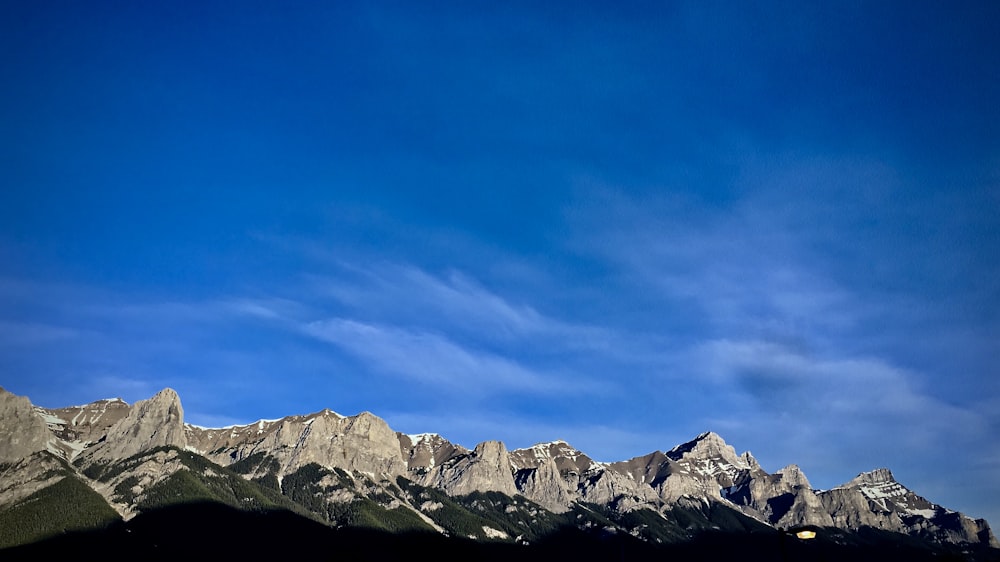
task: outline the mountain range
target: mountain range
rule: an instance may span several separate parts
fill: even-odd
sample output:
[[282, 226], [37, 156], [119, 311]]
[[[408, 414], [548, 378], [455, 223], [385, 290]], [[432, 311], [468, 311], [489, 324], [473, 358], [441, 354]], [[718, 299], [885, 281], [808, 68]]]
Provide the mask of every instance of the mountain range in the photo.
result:
[[[49, 410], [0, 388], [0, 550], [30, 556], [39, 545], [65, 544], [132, 544], [142, 529], [167, 528], [148, 524], [158, 516], [188, 522], [223, 509], [210, 525], [239, 520], [244, 530], [255, 527], [246, 518], [258, 514], [281, 514], [290, 534], [313, 528], [321, 537], [327, 530], [427, 537], [495, 547], [505, 553], [537, 552], [530, 545], [550, 544], [554, 537], [581, 537], [571, 544], [620, 544], [621, 549], [693, 545], [719, 533], [779, 547], [788, 559], [805, 546], [786, 546], [788, 529], [817, 528], [827, 548], [909, 548], [918, 553], [982, 559], [999, 559], [1000, 546], [986, 520], [972, 518], [929, 501], [899, 483], [886, 467], [862, 473], [835, 488], [817, 491], [795, 464], [768, 474], [749, 452], [739, 454], [716, 433], [707, 432], [671, 449], [616, 462], [598, 462], [561, 440], [509, 451], [500, 441], [486, 441], [468, 449], [435, 433], [408, 435], [394, 431], [385, 421], [368, 412], [346, 417], [329, 410], [221, 428], [205, 428], [185, 423], [180, 397], [171, 388], [131, 405], [117, 398]], [[184, 538], [157, 536], [154, 545], [183, 544]], [[261, 529], [286, 528], [272, 521]]]

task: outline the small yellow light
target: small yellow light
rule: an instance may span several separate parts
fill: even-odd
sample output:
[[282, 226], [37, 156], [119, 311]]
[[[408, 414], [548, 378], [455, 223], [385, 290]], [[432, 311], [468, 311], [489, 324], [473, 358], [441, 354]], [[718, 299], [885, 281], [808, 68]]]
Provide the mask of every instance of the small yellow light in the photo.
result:
[[810, 539], [814, 539], [816, 536], [816, 532], [812, 530], [801, 530], [796, 532], [795, 536], [800, 539], [806, 540]]

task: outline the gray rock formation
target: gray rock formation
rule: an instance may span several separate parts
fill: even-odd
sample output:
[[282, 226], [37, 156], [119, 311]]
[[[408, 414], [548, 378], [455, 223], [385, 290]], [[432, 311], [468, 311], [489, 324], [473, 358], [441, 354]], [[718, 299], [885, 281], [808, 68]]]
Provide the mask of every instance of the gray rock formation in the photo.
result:
[[168, 388], [161, 391], [149, 399], [136, 402], [125, 417], [113, 424], [102, 441], [86, 449], [82, 454], [88, 461], [103, 461], [107, 462], [124, 459], [159, 446], [174, 446], [182, 449], [187, 445], [183, 421], [183, 411], [178, 394], [173, 390]]
[[244, 478], [269, 477], [272, 486], [280, 487], [282, 478], [313, 462], [327, 469], [316, 484], [326, 505], [351, 502], [358, 498], [389, 497], [389, 508], [406, 507], [424, 518], [442, 505], [423, 493], [409, 496], [393, 485], [397, 476], [457, 496], [478, 492], [500, 492], [512, 497], [520, 494], [553, 512], [566, 512], [577, 502], [598, 504], [618, 513], [647, 508], [665, 514], [677, 507], [697, 509], [719, 503], [781, 529], [806, 524], [853, 530], [871, 527], [949, 543], [998, 544], [988, 524], [934, 504], [903, 487], [886, 468], [864, 473], [830, 491], [814, 491], [804, 473], [794, 464], [768, 475], [748, 451], [740, 455], [717, 434], [709, 432], [674, 448], [615, 463], [598, 463], [562, 440], [509, 452], [501, 441], [485, 441], [471, 451], [434, 434], [406, 435], [394, 432], [385, 421], [367, 412], [346, 418], [329, 410], [213, 430], [184, 424], [180, 399], [170, 388], [130, 407], [118, 399], [59, 409], [34, 408], [28, 400], [0, 389], [0, 508], [74, 473], [98, 492], [125, 518], [133, 516], [135, 502], [152, 486], [193, 465], [207, 475], [214, 470], [192, 460], [192, 452], [225, 467], [244, 460], [256, 461]]
[[119, 398], [101, 400], [84, 405], [53, 409], [48, 409], [35, 406], [35, 411], [45, 422], [52, 434], [58, 438], [54, 445], [54, 452], [68, 461], [72, 461], [87, 447], [106, 437], [109, 428], [129, 414], [130, 406]]
[[407, 470], [419, 477], [430, 472], [446, 463], [450, 459], [468, 455], [470, 451], [463, 447], [451, 443], [439, 435], [431, 433], [416, 435], [401, 434], [397, 434], [400, 444], [400, 451], [407, 463]]
[[621, 511], [629, 511], [636, 508], [648, 508], [657, 509], [661, 504], [656, 491], [649, 485], [637, 482], [630, 474], [618, 471], [612, 466], [605, 469], [601, 468], [585, 474], [579, 487], [580, 496], [584, 501], [612, 506]]
[[570, 477], [579, 475], [589, 470], [597, 464], [592, 459], [580, 451], [574, 448], [564, 441], [555, 441], [547, 443], [541, 443], [525, 449], [518, 449], [510, 452], [510, 457], [515, 469], [536, 468], [544, 464], [549, 460], [553, 460], [562, 475]]
[[277, 460], [281, 468], [280, 474], [290, 473], [307, 464], [316, 463], [322, 466], [378, 475], [396, 476], [406, 474], [407, 464], [402, 453], [397, 435], [381, 418], [367, 412], [346, 418], [327, 409], [307, 416], [294, 416], [273, 421], [260, 421], [249, 425], [218, 429], [206, 429], [188, 425], [185, 429], [191, 447], [219, 464], [228, 465], [260, 452]]
[[49, 428], [58, 438], [66, 441], [95, 442], [102, 438], [113, 425], [129, 414], [130, 406], [120, 398], [113, 398], [96, 401], [88, 404], [54, 409], [35, 407], [36, 412], [40, 414], [47, 423]]
[[0, 387], [0, 447], [0, 463], [10, 463], [19, 461], [39, 451], [46, 450], [50, 441], [53, 437], [45, 423], [37, 414], [28, 398], [14, 395]]
[[854, 529], [865, 526], [909, 534], [930, 534], [945, 542], [981, 542], [996, 547], [1000, 546], [985, 520], [975, 520], [959, 513], [944, 508], [917, 495], [895, 480], [891, 472], [885, 467], [868, 472], [862, 473], [842, 486], [820, 493], [819, 497], [826, 512], [830, 514], [833, 524], [838, 527]]
[[429, 483], [446, 491], [452, 495], [463, 495], [478, 491], [497, 491], [512, 496], [518, 493], [514, 482], [512, 465], [505, 445], [498, 441], [487, 441], [477, 445], [471, 453], [443, 466], [434, 474]]
[[572, 477], [564, 479], [555, 459], [549, 458], [536, 467], [518, 470], [515, 474], [515, 486], [524, 496], [556, 513], [568, 511], [573, 501], [579, 497], [574, 485], [570, 483]]

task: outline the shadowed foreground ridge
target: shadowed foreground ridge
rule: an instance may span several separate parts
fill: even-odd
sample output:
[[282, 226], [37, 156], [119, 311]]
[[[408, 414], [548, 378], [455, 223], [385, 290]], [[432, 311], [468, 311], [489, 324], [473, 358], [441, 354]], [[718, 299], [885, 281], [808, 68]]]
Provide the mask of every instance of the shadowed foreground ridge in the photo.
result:
[[[672, 449], [614, 463], [598, 463], [562, 440], [511, 451], [498, 441], [483, 442], [470, 450], [435, 434], [403, 435], [369, 412], [347, 417], [328, 410], [239, 426], [213, 429], [184, 424], [179, 395], [167, 389], [131, 406], [117, 399], [49, 410], [0, 389], [0, 428], [6, 436], [19, 436], [0, 457], [0, 550], [5, 559], [36, 559], [75, 553], [109, 559], [173, 559], [187, 555], [272, 559], [293, 552], [338, 552], [336, 559], [374, 560], [432, 550], [487, 559], [560, 559], [599, 560], [668, 555], [705, 560], [724, 555], [750, 559], [869, 559], [1000, 560], [990, 525], [932, 503], [898, 483], [887, 468], [866, 472], [831, 490], [816, 491], [794, 464], [769, 475], [749, 452], [740, 454], [711, 431]], [[818, 526], [819, 538], [804, 543], [780, 531], [802, 525]]]
[[740, 532], [707, 531], [682, 544], [652, 544], [627, 534], [584, 531], [567, 526], [530, 545], [507, 543], [488, 543], [427, 532], [392, 533], [361, 528], [335, 529], [287, 511], [250, 512], [215, 503], [191, 503], [150, 511], [125, 522], [119, 521], [101, 530], [66, 533], [40, 542], [0, 551], [4, 560], [35, 560], [69, 556], [97, 556], [109, 562], [137, 560], [178, 560], [184, 557], [254, 560], [286, 559], [290, 556], [307, 556], [312, 560], [376, 561], [427, 553], [481, 560], [520, 561], [655, 559], [645, 557], [681, 557], [686, 560], [717, 560], [727, 557], [743, 560], [854, 560], [858, 561], [913, 560], [1000, 560], [996, 552], [965, 553], [944, 549], [930, 549], [918, 541], [902, 541], [894, 534], [871, 530], [848, 536], [827, 535], [806, 543], [774, 531]]

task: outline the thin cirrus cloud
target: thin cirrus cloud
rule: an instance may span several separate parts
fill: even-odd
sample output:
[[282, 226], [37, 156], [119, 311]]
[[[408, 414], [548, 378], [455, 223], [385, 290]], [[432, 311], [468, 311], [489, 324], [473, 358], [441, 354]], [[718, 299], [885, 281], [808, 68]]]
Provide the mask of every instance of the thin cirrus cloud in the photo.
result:
[[347, 319], [336, 318], [308, 323], [303, 329], [306, 334], [335, 345], [343, 351], [355, 356], [378, 372], [410, 379], [454, 392], [471, 392], [475, 394], [499, 390], [526, 392], [551, 392], [560, 388], [551, 375], [541, 373], [525, 367], [517, 362], [488, 352], [472, 351], [459, 345], [442, 335], [364, 323]]
[[[584, 368], [588, 361], [612, 362], [635, 361], [630, 355], [637, 347], [610, 328], [568, 322], [542, 314], [530, 305], [515, 303], [478, 283], [473, 277], [454, 268], [438, 276], [411, 264], [387, 263], [364, 267], [340, 262], [332, 273], [311, 277], [307, 300], [318, 318], [297, 324], [300, 333], [335, 346], [337, 351], [352, 356], [374, 372], [434, 386], [450, 392], [469, 392], [480, 397], [498, 392], [536, 394], [601, 392], [611, 390], [612, 384]], [[321, 313], [327, 307], [339, 310], [335, 315]]]
[[801, 238], [751, 196], [727, 208], [711, 211], [693, 204], [653, 199], [644, 200], [605, 193], [599, 195], [616, 220], [603, 222], [599, 216], [580, 216], [581, 246], [598, 255], [621, 271], [622, 277], [659, 295], [660, 304], [679, 303], [693, 307], [698, 331], [707, 336], [729, 333], [769, 333], [779, 336], [807, 332], [816, 337], [850, 328], [857, 320], [858, 309], [851, 293], [810, 263]]
[[568, 320], [562, 317], [543, 313], [530, 302], [520, 301], [500, 291], [487, 288], [469, 273], [453, 268], [438, 275], [410, 263], [384, 263], [362, 266], [339, 262], [331, 269], [323, 270], [323, 274], [311, 276], [303, 293], [319, 318], [334, 317], [417, 334], [432, 334], [476, 355], [486, 352], [524, 365], [543, 376], [572, 371], [580, 381], [576, 386], [582, 389], [608, 386], [605, 381], [597, 382], [595, 365], [635, 366], [662, 363], [663, 359], [657, 350], [658, 338], [623, 330], [619, 326]]
[[[575, 209], [575, 250], [599, 257], [655, 309], [679, 311], [688, 346], [669, 352], [688, 380], [671, 379], [675, 393], [686, 387], [698, 396], [683, 414], [705, 429], [717, 429], [733, 443], [751, 443], [762, 462], [800, 463], [818, 486], [838, 485], [860, 470], [890, 465], [915, 487], [933, 480], [936, 469], [925, 460], [946, 450], [971, 482], [981, 444], [990, 442], [997, 415], [970, 398], [968, 389], [989, 385], [976, 361], [967, 362], [973, 369], [959, 369], [957, 352], [984, 353], [974, 317], [954, 314], [955, 305], [993, 307], [974, 292], [942, 291], [937, 283], [981, 249], [957, 239], [944, 251], [916, 252], [943, 244], [934, 235], [934, 225], [952, 220], [935, 215], [935, 198], [905, 187], [881, 166], [843, 160], [822, 165], [786, 163], [791, 171], [754, 169], [755, 178], [729, 200], [710, 204], [677, 196], [639, 195], [599, 185], [588, 192], [600, 204]], [[915, 235], [904, 247], [890, 244], [900, 229]], [[908, 276], [928, 282], [926, 288], [910, 282]]]
[[[990, 434], [990, 415], [974, 407], [950, 403], [936, 396], [933, 389], [921, 383], [927, 376], [898, 367], [882, 359], [870, 357], [821, 357], [802, 349], [760, 340], [720, 340], [708, 342], [695, 352], [707, 375], [707, 385], [721, 406], [709, 414], [706, 421], [736, 441], [757, 442], [759, 457], [775, 462], [801, 464], [815, 484], [824, 487], [838, 484], [857, 471], [889, 465], [911, 481], [933, 481], [936, 468], [926, 463], [927, 458], [947, 449], [967, 478], [973, 476], [967, 468]], [[753, 436], [763, 433], [777, 437], [764, 443]]]
[[319, 296], [328, 296], [354, 312], [383, 319], [394, 324], [431, 325], [496, 342], [513, 342], [531, 338], [558, 338], [578, 346], [603, 346], [613, 335], [598, 327], [565, 322], [541, 313], [533, 306], [515, 303], [482, 285], [472, 276], [454, 267], [438, 276], [412, 264], [388, 263], [366, 267], [339, 262], [333, 274], [313, 278], [314, 293]]
[[[949, 405], [936, 398], [917, 383], [921, 376], [874, 358], [822, 358], [794, 348], [772, 342], [756, 341], [717, 340], [705, 344], [698, 352], [713, 385], [731, 387], [742, 396], [750, 397], [753, 404], [769, 415], [793, 414], [817, 427], [824, 427], [823, 419], [835, 420], [842, 429], [843, 420], [853, 420], [849, 423], [896, 420], [923, 436], [960, 427], [973, 432], [982, 431], [982, 421], [970, 410]], [[928, 416], [926, 412], [935, 412], [935, 416]]]

